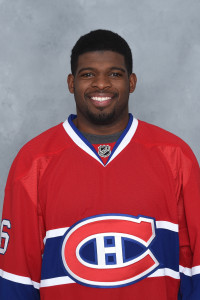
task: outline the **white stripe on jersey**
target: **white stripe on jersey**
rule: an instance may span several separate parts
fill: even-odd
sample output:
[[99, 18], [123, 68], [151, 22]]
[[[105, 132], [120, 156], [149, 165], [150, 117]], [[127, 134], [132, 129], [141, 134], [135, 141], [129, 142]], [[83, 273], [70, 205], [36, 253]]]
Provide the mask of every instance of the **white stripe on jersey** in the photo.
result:
[[192, 268], [190, 268], [184, 267], [180, 265], [179, 268], [179, 272], [182, 273], [187, 276], [191, 276], [189, 277], [200, 274], [200, 266], [196, 266]]
[[13, 282], [19, 283], [27, 285], [31, 285], [35, 288], [38, 289], [40, 288], [40, 284], [37, 282], [31, 280], [31, 278], [17, 275], [10, 273], [9, 273], [5, 271], [0, 269], [0, 276], [5, 279], [9, 280]]
[[166, 229], [172, 231], [177, 232], [179, 231], [178, 226], [179, 225], [171, 222], [165, 221], [156, 221], [156, 228], [161, 229]]
[[[4, 271], [0, 269], [0, 276], [5, 279], [18, 283], [28, 285], [32, 285], [33, 287], [37, 289], [45, 287], [57, 286], [58, 285], [69, 284], [76, 283], [70, 277], [66, 276], [47, 279], [41, 280], [41, 282], [39, 283], [31, 280], [30, 278], [13, 274]], [[167, 276], [176, 279], [180, 279], [180, 273], [171, 269], [167, 268], [162, 268], [164, 269], [159, 269], [147, 277], [148, 278], [161, 277]], [[187, 276], [191, 276], [195, 275], [200, 274], [200, 266], [196, 266], [192, 268], [184, 268], [183, 266], [179, 266], [180, 270], [180, 272]]]
[[159, 269], [149, 276], [147, 277], [160, 277], [167, 276], [171, 277], [175, 279], [180, 279], [180, 275], [179, 272], [173, 270], [168, 268], [162, 268], [164, 269]]
[[46, 235], [44, 239], [44, 244], [45, 244], [47, 239], [56, 237], [63, 236], [69, 227], [64, 227], [66, 228], [61, 228], [50, 230], [46, 232]]
[[[43, 280], [41, 280], [41, 287], [47, 287], [60, 285], [74, 283], [76, 282], [72, 280], [72, 279], [67, 276], [63, 276], [65, 277], [60, 277]], [[160, 269], [154, 272], [154, 273], [147, 277], [160, 277], [167, 276], [171, 277], [175, 279], [179, 279], [180, 277], [179, 272], [177, 272], [171, 269], [163, 268], [165, 269]]]
[[41, 280], [40, 285], [41, 288], [46, 287], [61, 285], [66, 284], [74, 283], [76, 282], [71, 279], [71, 278], [67, 276], [63, 276], [63, 277], [52, 278], [43, 280]]

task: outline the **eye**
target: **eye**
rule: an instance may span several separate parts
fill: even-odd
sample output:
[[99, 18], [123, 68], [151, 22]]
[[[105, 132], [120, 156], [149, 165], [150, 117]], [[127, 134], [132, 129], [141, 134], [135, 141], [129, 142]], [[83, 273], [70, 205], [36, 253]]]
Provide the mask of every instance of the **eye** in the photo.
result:
[[118, 72], [113, 72], [109, 75], [112, 77], [122, 77], [122, 74]]
[[81, 74], [81, 77], [85, 78], [89, 78], [94, 76], [94, 74], [90, 72], [85, 73]]

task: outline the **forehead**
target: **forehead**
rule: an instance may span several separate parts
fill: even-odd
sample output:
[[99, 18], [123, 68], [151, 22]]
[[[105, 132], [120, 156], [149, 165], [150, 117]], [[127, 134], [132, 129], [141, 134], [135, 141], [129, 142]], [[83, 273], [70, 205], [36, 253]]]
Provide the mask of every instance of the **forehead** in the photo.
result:
[[116, 52], [110, 51], [94, 51], [90, 52], [87, 52], [83, 54], [80, 55], [78, 59], [77, 71], [78, 71], [83, 68], [96, 68], [100, 69], [117, 67], [126, 69], [125, 63], [124, 56]]

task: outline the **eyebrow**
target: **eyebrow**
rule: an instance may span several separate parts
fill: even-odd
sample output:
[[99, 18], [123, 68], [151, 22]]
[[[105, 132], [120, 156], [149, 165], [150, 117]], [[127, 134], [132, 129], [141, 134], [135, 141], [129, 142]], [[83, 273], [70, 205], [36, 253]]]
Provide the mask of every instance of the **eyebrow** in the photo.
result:
[[109, 69], [112, 70], [117, 70], [121, 71], [125, 73], [126, 72], [125, 69], [118, 67], [113, 67]]
[[82, 72], [83, 71], [90, 70], [94, 71], [96, 69], [89, 67], [85, 67], [87, 68], [83, 68], [78, 71], [78, 74]]
[[[95, 71], [95, 68], [89, 67], [84, 67], [86, 68], [81, 68], [78, 72], [78, 74], [82, 72], [83, 71], [89, 71], [87, 70]], [[114, 67], [112, 67], [108, 70], [117, 70], [121, 71], [125, 73], [126, 72], [125, 69], [118, 67], [112, 66]]]

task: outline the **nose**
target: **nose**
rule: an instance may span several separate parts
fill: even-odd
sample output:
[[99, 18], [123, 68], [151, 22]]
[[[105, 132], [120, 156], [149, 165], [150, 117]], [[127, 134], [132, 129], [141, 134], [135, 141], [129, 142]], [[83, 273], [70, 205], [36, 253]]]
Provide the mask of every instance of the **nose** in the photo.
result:
[[93, 80], [92, 83], [92, 87], [99, 88], [97, 89], [103, 90], [109, 87], [111, 87], [111, 83], [108, 76], [102, 75], [96, 75]]

